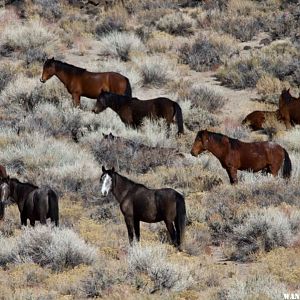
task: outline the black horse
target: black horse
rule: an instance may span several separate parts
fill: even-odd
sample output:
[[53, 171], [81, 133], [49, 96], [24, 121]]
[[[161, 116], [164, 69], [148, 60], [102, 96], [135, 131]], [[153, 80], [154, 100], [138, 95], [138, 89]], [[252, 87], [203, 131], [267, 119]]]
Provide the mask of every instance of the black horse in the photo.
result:
[[171, 122], [172, 124], [176, 118], [178, 129], [178, 135], [183, 134], [184, 132], [182, 110], [178, 103], [167, 98], [161, 97], [153, 99], [147, 100], [141, 100], [137, 98], [132, 98], [128, 96], [123, 96], [108, 92], [102, 92], [98, 97], [95, 107], [93, 110], [94, 113], [100, 113], [108, 107], [115, 111], [119, 116], [123, 123], [134, 128], [140, 127], [144, 118], [149, 118], [158, 119], [162, 118], [165, 119], [169, 129]]
[[136, 183], [125, 177], [115, 172], [114, 168], [107, 170], [103, 166], [102, 169], [103, 173], [100, 180], [102, 183], [101, 192], [103, 196], [107, 196], [111, 190], [120, 205], [120, 208], [124, 216], [128, 232], [129, 242], [132, 244], [135, 232], [135, 236], [138, 242], [140, 238], [140, 221], [152, 223], [164, 221], [174, 245], [180, 247], [183, 241], [186, 221], [186, 214], [185, 201], [183, 196], [174, 190], [169, 188], [159, 189], [150, 189], [141, 184]]
[[44, 187], [40, 188], [30, 183], [23, 183], [15, 178], [10, 178], [8, 177], [4, 180], [2, 180], [1, 190], [2, 192], [1, 197], [6, 189], [5, 198], [0, 200], [3, 205], [3, 215], [4, 213], [4, 203], [10, 198], [13, 202], [17, 204], [20, 212], [21, 224], [27, 226], [27, 219], [29, 219], [32, 226], [34, 226], [36, 221], [40, 221], [41, 224], [46, 224], [47, 217], [51, 219], [51, 222], [55, 222], [56, 227], [59, 225], [59, 217], [58, 196], [52, 189], [48, 187]]

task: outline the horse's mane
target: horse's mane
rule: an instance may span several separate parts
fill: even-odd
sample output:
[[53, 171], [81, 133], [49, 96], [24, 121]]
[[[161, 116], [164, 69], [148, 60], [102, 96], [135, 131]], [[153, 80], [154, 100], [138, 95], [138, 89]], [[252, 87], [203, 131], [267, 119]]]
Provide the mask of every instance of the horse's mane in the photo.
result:
[[240, 141], [237, 139], [231, 138], [226, 135], [220, 134], [222, 133], [209, 132], [210, 134], [216, 142], [221, 143], [223, 138], [224, 138], [224, 137], [228, 139], [230, 144], [233, 149], [237, 148], [239, 145]]
[[119, 174], [120, 173], [115, 172], [114, 174], [116, 174], [123, 179], [131, 184], [137, 185], [143, 187], [147, 189], [150, 189], [148, 188], [144, 185], [140, 183], [135, 182], [128, 178]]
[[121, 95], [109, 92], [102, 92], [103, 97], [104, 96], [108, 96], [110, 100], [116, 101], [117, 106], [122, 105], [126, 103], [129, 103], [132, 99], [133, 98], [126, 95]]
[[75, 74], [75, 75], [84, 73], [86, 70], [86, 69], [75, 66], [61, 61], [55, 60], [55, 63], [56, 67], [65, 71], [68, 73], [70, 73]]
[[19, 184], [28, 186], [32, 188], [37, 188], [39, 187], [31, 183], [27, 182], [24, 183], [19, 181], [17, 178], [10, 178], [10, 181], [12, 181]]

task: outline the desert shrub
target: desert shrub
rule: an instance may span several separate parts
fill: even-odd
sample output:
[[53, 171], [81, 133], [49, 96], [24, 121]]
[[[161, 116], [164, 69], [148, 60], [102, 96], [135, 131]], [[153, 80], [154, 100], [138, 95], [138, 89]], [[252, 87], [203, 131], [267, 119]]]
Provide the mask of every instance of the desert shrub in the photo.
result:
[[284, 135], [281, 135], [275, 138], [275, 141], [280, 144], [285, 146], [284, 147], [289, 151], [287, 152], [294, 151], [299, 154], [300, 150], [300, 146], [298, 142], [300, 137], [300, 129], [298, 126], [284, 133]]
[[39, 22], [35, 21], [31, 21], [23, 25], [17, 23], [6, 27], [2, 34], [2, 45], [7, 48], [11, 49], [14, 51], [20, 51], [25, 54], [28, 50], [35, 48], [39, 48], [43, 49], [49, 43], [54, 41], [55, 39], [54, 35], [48, 30]]
[[111, 57], [115, 58], [119, 58], [124, 61], [129, 61], [130, 57], [132, 51], [138, 51], [145, 52], [145, 47], [141, 40], [134, 33], [120, 32], [112, 32], [100, 38], [101, 46], [99, 50], [99, 54], [102, 55]]
[[145, 273], [149, 276], [153, 283], [153, 288], [149, 291], [152, 293], [158, 290], [165, 290], [180, 291], [188, 288], [193, 284], [193, 280], [188, 269], [173, 263], [169, 263], [166, 259], [166, 249], [161, 246], [150, 246], [144, 247], [137, 245], [130, 249], [128, 254], [129, 276], [136, 276], [140, 273]]
[[273, 277], [269, 275], [260, 275], [251, 275], [244, 279], [238, 279], [228, 288], [222, 289], [219, 293], [218, 299], [233, 300], [256, 299], [271, 299], [278, 300], [282, 299], [284, 290], [286, 292], [286, 287], [282, 283], [278, 281]]
[[235, 248], [231, 255], [233, 259], [241, 260], [243, 261], [249, 259], [250, 255], [258, 251], [269, 251], [275, 248], [282, 247], [288, 247], [292, 243], [295, 236], [299, 233], [300, 227], [300, 214], [296, 212], [288, 216], [278, 208], [269, 207], [250, 211], [249, 215], [244, 219], [242, 223], [233, 228], [233, 236], [232, 238], [235, 244]]
[[192, 131], [196, 131], [210, 127], [218, 126], [219, 122], [219, 121], [217, 117], [213, 114], [203, 109], [199, 106], [195, 106], [188, 100], [187, 100], [180, 103], [183, 112], [184, 118], [184, 123], [187, 128]]
[[170, 34], [177, 35], [188, 35], [192, 33], [193, 33], [193, 21], [188, 15], [180, 13], [176, 13], [172, 14], [168, 14], [164, 16], [158, 21], [156, 23], [157, 28], [162, 31], [164, 31]]
[[239, 58], [231, 62], [220, 68], [217, 74], [217, 78], [224, 84], [234, 88], [238, 88], [255, 87], [261, 77], [268, 75], [277, 78], [282, 81], [288, 81], [294, 84], [298, 84], [298, 75], [297, 71], [299, 62], [299, 53], [295, 47], [289, 43], [277, 43], [279, 44], [271, 45], [260, 52], [254, 51], [249, 58]]
[[118, 11], [112, 11], [106, 15], [104, 17], [100, 22], [96, 24], [95, 29], [95, 33], [98, 38], [101, 38], [103, 35], [108, 34], [111, 32], [121, 32], [126, 30], [126, 18], [127, 16], [117, 10]]
[[258, 32], [264, 29], [264, 24], [256, 17], [235, 15], [237, 16], [228, 16], [223, 18], [225, 19], [221, 19], [219, 26], [219, 30], [223, 31], [234, 36], [236, 38], [243, 42], [251, 40]]
[[[6, 142], [2, 146], [1, 157], [0, 159], [3, 164], [10, 166], [11, 173], [14, 174], [21, 169], [19, 167], [21, 161], [23, 172], [19, 178], [22, 182], [24, 178], [38, 185], [49, 185], [57, 190], [60, 194], [68, 191], [73, 192], [82, 193], [84, 197], [91, 197], [93, 193], [97, 193], [96, 183], [95, 181], [99, 176], [100, 171], [92, 155], [89, 151], [74, 143], [61, 139], [61, 140], [46, 136], [40, 132], [30, 133], [24, 133], [19, 137], [14, 130], [9, 130], [1, 128], [0, 133], [1, 139]], [[81, 157], [78, 160], [73, 157]], [[18, 164], [14, 164], [17, 160]]]
[[249, 128], [242, 126], [225, 126], [224, 130], [224, 134], [230, 137], [231, 138], [242, 140], [246, 141], [249, 140], [249, 137], [251, 133], [251, 131]]
[[15, 75], [15, 70], [13, 66], [9, 64], [4, 64], [0, 66], [0, 71], [1, 75], [0, 80], [0, 93], [7, 85], [8, 84], [12, 81]]
[[151, 86], [160, 87], [166, 84], [174, 78], [177, 74], [172, 61], [165, 59], [160, 56], [148, 56], [146, 57], [135, 58], [134, 61], [138, 67], [142, 77], [142, 81], [144, 86]]
[[229, 44], [230, 41], [226, 39], [222, 42], [219, 36], [208, 37], [202, 34], [191, 44], [186, 43], [179, 48], [179, 58], [180, 62], [184, 63], [189, 65], [191, 69], [198, 71], [206, 71], [218, 66], [223, 63], [225, 57], [229, 56], [234, 50], [233, 43]]
[[10, 247], [11, 253], [9, 257], [4, 257], [2, 251], [1, 264], [2, 265], [9, 263], [18, 263], [31, 261], [42, 266], [49, 267], [54, 270], [59, 271], [65, 268], [72, 267], [82, 264], [92, 264], [95, 260], [95, 249], [87, 244], [73, 231], [69, 229], [57, 228], [52, 228], [45, 226], [38, 226], [34, 228], [28, 228], [22, 232], [22, 234], [13, 238], [9, 238], [10, 242], [5, 244]]
[[61, 1], [57, 0], [52, 1], [42, 0], [34, 0], [33, 3], [36, 4], [37, 7], [37, 11], [40, 16], [49, 20], [54, 21], [60, 18], [62, 18], [61, 17], [63, 13], [63, 9]]
[[35, 62], [40, 62], [40, 63], [44, 62], [47, 58], [47, 56], [48, 56], [46, 52], [39, 48], [35, 48], [37, 49], [30, 49], [27, 51], [26, 51], [24, 59], [26, 64], [29, 65], [30, 65]]
[[221, 95], [214, 91], [204, 86], [196, 85], [192, 85], [194, 86], [191, 86], [188, 93], [183, 100], [190, 100], [192, 104], [193, 107], [199, 107], [210, 112], [210, 113], [214, 113], [221, 108], [222, 108], [225, 103], [225, 98]]
[[207, 1], [203, 1], [202, 3], [202, 7], [206, 10], [212, 10], [217, 9], [221, 11], [227, 10], [226, 9], [229, 1], [227, 0], [209, 0]]

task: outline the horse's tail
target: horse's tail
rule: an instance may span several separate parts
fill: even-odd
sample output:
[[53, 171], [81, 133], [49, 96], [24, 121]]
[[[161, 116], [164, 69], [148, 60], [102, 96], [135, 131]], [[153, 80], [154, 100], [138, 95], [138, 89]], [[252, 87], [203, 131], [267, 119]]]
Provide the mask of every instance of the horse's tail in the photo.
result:
[[184, 236], [186, 223], [186, 210], [184, 197], [180, 194], [176, 192], [176, 211], [175, 224], [177, 236], [177, 242], [179, 249], [180, 247], [184, 240]]
[[178, 135], [180, 134], [184, 134], [183, 119], [182, 110], [180, 106], [177, 102], [174, 102], [174, 106], [176, 119], [178, 128]]
[[284, 178], [290, 178], [292, 169], [292, 165], [291, 160], [288, 153], [285, 149], [283, 149], [284, 153], [284, 162], [283, 167], [282, 174]]
[[58, 226], [59, 224], [59, 213], [58, 198], [57, 194], [51, 189], [49, 189], [48, 192], [48, 198], [49, 212], [49, 216], [51, 220], [51, 222], [55, 222], [55, 225]]
[[128, 78], [126, 76], [126, 82], [127, 84], [125, 92], [125, 95], [131, 98], [132, 98], [132, 90], [130, 82]]

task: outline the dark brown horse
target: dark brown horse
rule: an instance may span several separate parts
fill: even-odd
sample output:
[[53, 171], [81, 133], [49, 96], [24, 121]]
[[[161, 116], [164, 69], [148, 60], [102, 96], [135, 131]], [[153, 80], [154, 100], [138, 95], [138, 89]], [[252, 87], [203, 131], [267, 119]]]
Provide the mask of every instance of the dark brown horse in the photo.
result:
[[178, 129], [178, 134], [184, 134], [182, 111], [179, 104], [167, 98], [161, 97], [149, 100], [140, 100], [137, 98], [131, 98], [127, 96], [122, 96], [115, 94], [107, 92], [103, 92], [98, 96], [94, 112], [99, 113], [109, 107], [117, 113], [125, 124], [137, 128], [142, 124], [142, 120], [146, 117], [157, 119], [158, 118], [163, 118], [167, 121], [168, 128], [175, 118], [176, 118]]
[[266, 121], [271, 119], [275, 119], [279, 120], [279, 110], [275, 110], [277, 111], [254, 111], [247, 115], [243, 121], [242, 122], [243, 125], [248, 125], [251, 129], [255, 131], [259, 130], [263, 130]]
[[55, 74], [60, 79], [72, 96], [75, 107], [80, 105], [80, 97], [84, 96], [95, 100], [102, 91], [108, 91], [123, 95], [132, 96], [131, 86], [128, 78], [118, 73], [112, 72], [108, 72], [98, 73], [90, 72], [84, 69], [53, 59], [47, 59], [43, 67], [42, 76], [40, 80], [43, 84]]
[[292, 168], [291, 161], [286, 150], [279, 145], [272, 142], [257, 142], [247, 143], [234, 139], [228, 137], [228, 136], [217, 133], [210, 132], [206, 130], [203, 130], [198, 132], [191, 151], [192, 156], [196, 156], [206, 150], [208, 150], [218, 158], [223, 168], [225, 168], [230, 179], [231, 184], [234, 184], [238, 182], [237, 175], [237, 170], [250, 170], [254, 172], [257, 172], [261, 170], [268, 172], [275, 176], [277, 175], [282, 165], [283, 165], [283, 178], [290, 178]]
[[279, 103], [279, 111], [280, 117], [284, 122], [286, 126], [287, 129], [290, 129], [292, 126], [292, 124], [300, 124], [300, 99], [292, 96], [289, 89], [288, 90], [284, 89], [281, 94], [280, 96]]
[[174, 190], [169, 188], [159, 189], [150, 189], [141, 184], [136, 183], [125, 177], [115, 172], [114, 168], [107, 170], [103, 167], [102, 168], [103, 173], [100, 180], [102, 183], [101, 192], [103, 196], [107, 196], [110, 191], [112, 191], [112, 193], [120, 205], [120, 208], [124, 216], [127, 227], [129, 240], [131, 245], [135, 236], [138, 242], [140, 239], [140, 221], [150, 223], [164, 221], [174, 245], [180, 247], [181, 243], [183, 242], [186, 218], [185, 200], [183, 196]]
[[5, 193], [5, 197], [1, 200], [5, 203], [9, 198], [13, 200], [13, 202], [17, 204], [19, 209], [21, 221], [21, 225], [27, 225], [27, 219], [29, 219], [32, 226], [34, 226], [36, 221], [40, 221], [41, 224], [46, 224], [47, 217], [51, 219], [51, 222], [55, 222], [56, 227], [59, 223], [59, 217], [58, 196], [52, 189], [48, 187], [44, 187], [40, 188], [30, 183], [21, 183], [18, 179], [9, 177], [1, 181], [2, 182], [1, 186]]

